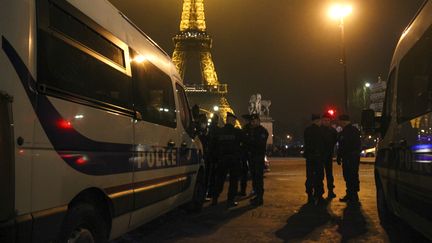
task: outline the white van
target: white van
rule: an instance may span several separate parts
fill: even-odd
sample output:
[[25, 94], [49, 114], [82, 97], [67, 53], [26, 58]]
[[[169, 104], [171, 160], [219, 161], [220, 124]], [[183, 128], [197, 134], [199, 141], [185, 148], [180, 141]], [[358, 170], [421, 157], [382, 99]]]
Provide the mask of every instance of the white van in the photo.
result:
[[116, 237], [176, 207], [189, 203], [190, 209], [199, 209], [202, 205], [204, 194], [202, 189], [203, 167], [201, 143], [195, 138], [193, 125], [188, 103], [181, 80], [169, 56], [157, 45], [106, 0], [0, 0], [0, 36], [1, 40], [0, 65], [0, 242], [31, 242], [91, 240], [97, 242], [103, 242]]
[[[402, 219], [427, 237], [432, 240], [432, 1], [426, 1], [417, 15], [404, 32], [396, 48], [391, 65], [388, 81], [383, 113], [378, 131], [382, 135], [377, 150], [375, 173], [378, 210], [381, 222], [385, 223], [396, 216]], [[363, 115], [363, 128], [375, 128], [373, 111], [365, 111]]]

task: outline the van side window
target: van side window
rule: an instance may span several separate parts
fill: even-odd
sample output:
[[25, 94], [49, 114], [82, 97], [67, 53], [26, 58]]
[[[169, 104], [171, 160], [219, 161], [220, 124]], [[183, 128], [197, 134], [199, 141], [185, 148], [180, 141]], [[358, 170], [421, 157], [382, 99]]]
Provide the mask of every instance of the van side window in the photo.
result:
[[176, 126], [176, 111], [173, 88], [171, 78], [165, 73], [149, 61], [147, 60], [140, 63], [132, 63], [132, 73], [134, 81], [134, 102], [135, 110], [141, 113], [143, 120], [162, 125], [175, 128]]
[[73, 16], [64, 11], [54, 4], [51, 3], [49, 7], [50, 28], [55, 30], [61, 33], [69, 38], [107, 58], [121, 66], [126, 67], [125, 63], [124, 52], [121, 48], [117, 46], [79, 20]]
[[[132, 107], [131, 93], [132, 83], [131, 78], [124, 72], [120, 71], [96, 56], [100, 55], [91, 50], [86, 51], [78, 46], [82, 44], [91, 45], [92, 47], [99, 46], [98, 52], [108, 56], [122, 66], [123, 52], [94, 30], [80, 22], [71, 15], [54, 5], [44, 8], [41, 0], [41, 6], [40, 11], [49, 9], [49, 20], [39, 21], [38, 30], [38, 55], [37, 59], [38, 83], [46, 86], [48, 92], [60, 97], [65, 98], [71, 97], [93, 102], [99, 105], [131, 109]], [[86, 43], [77, 44], [78, 40]], [[40, 18], [47, 17], [39, 14]]]
[[431, 111], [432, 91], [432, 28], [429, 28], [415, 45], [405, 56], [400, 62], [398, 74], [398, 91], [397, 98], [398, 106], [397, 114], [399, 123], [412, 119]]
[[388, 79], [387, 86], [383, 108], [383, 111], [381, 119], [382, 119], [381, 126], [382, 136], [384, 136], [388, 128], [391, 118], [392, 106], [393, 104], [394, 90], [395, 76], [396, 78], [395, 72], [396, 74], [395, 69], [393, 69], [390, 74]]
[[182, 123], [185, 129], [187, 129], [190, 127], [191, 123], [191, 115], [189, 106], [184, 89], [178, 84], [176, 84], [176, 89], [180, 105], [180, 115]]

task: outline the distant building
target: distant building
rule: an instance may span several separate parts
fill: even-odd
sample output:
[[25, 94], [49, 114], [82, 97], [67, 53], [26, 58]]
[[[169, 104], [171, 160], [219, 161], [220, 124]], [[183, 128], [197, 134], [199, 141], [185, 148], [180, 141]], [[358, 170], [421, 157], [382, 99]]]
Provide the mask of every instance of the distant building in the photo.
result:
[[369, 88], [370, 92], [369, 93], [369, 98], [370, 104], [369, 108], [374, 110], [377, 116], [381, 116], [383, 109], [384, 99], [385, 101], [386, 82], [381, 79], [381, 77], [378, 77], [378, 82], [376, 83], [372, 83]]

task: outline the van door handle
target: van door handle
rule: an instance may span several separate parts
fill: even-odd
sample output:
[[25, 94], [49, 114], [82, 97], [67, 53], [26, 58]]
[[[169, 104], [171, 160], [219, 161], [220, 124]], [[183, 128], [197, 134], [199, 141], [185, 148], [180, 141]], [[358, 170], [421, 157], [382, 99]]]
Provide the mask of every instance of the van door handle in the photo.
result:
[[175, 147], [175, 142], [171, 140], [169, 141], [168, 141], [167, 145], [170, 149], [171, 148]]
[[143, 118], [142, 119], [142, 115], [139, 111], [135, 111], [134, 116], [135, 120], [142, 120]]

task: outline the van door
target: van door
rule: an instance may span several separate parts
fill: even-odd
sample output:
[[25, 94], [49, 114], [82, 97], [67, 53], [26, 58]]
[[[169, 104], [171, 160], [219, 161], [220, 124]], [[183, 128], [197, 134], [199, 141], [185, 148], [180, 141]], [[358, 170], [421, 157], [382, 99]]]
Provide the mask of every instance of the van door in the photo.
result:
[[425, 33], [401, 60], [399, 65], [397, 95], [397, 115], [398, 127], [397, 125], [396, 147], [398, 148], [397, 189], [398, 200], [402, 216], [423, 232], [426, 232], [432, 228], [432, 113], [432, 61], [430, 57], [432, 56], [432, 26]]
[[179, 108], [180, 121], [179, 124], [178, 129], [181, 140], [179, 151], [179, 163], [183, 174], [186, 175], [186, 179], [180, 185], [180, 192], [185, 192], [180, 196], [180, 200], [185, 201], [189, 201], [192, 197], [194, 191], [192, 185], [195, 185], [192, 180], [192, 176], [196, 178], [197, 173], [198, 174], [200, 163], [202, 157], [201, 150], [198, 145], [197, 141], [194, 140], [195, 135], [192, 133], [195, 133], [193, 126], [193, 122], [191, 113], [187, 97], [185, 91], [182, 86], [178, 83], [176, 83], [176, 90]]
[[180, 113], [181, 127], [179, 125], [179, 131], [181, 138], [180, 151], [182, 156], [180, 156], [181, 160], [180, 161], [183, 165], [187, 165], [192, 162], [188, 155], [189, 151], [191, 150], [193, 146], [192, 137], [190, 129], [192, 125], [192, 121], [191, 114], [188, 102], [186, 96], [185, 92], [182, 86], [177, 83], [176, 86], [176, 90], [177, 98], [179, 102], [179, 109]]
[[134, 105], [137, 114], [134, 133], [135, 137], [134, 178], [134, 212], [132, 216], [131, 225], [133, 227], [157, 216], [175, 205], [173, 197], [179, 193], [179, 180], [180, 174], [177, 162], [177, 149], [181, 142], [177, 133], [177, 111], [175, 103], [174, 85], [169, 76], [149, 61], [132, 64], [132, 71], [134, 79]]
[[392, 115], [395, 108], [395, 101], [394, 96], [395, 84], [396, 70], [393, 70], [390, 74], [387, 84], [387, 88], [381, 120], [381, 133], [382, 139], [379, 144], [377, 153], [375, 166], [377, 175], [378, 177], [376, 183], [381, 183], [382, 189], [384, 190], [387, 201], [391, 203], [396, 200], [396, 166], [394, 144], [395, 128], [396, 118]]

